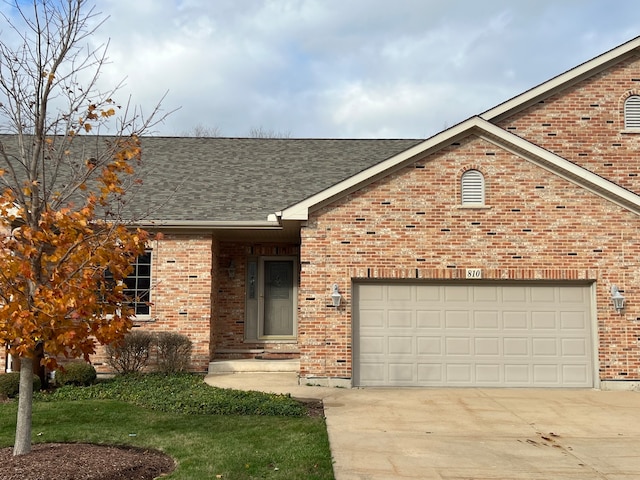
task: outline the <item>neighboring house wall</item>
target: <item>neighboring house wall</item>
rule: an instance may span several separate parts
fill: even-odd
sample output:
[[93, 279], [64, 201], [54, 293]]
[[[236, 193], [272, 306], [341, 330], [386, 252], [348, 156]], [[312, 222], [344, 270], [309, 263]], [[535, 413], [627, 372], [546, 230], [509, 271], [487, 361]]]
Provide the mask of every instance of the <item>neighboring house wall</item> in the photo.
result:
[[[469, 137], [311, 214], [301, 233], [301, 284], [299, 294], [299, 336], [302, 377], [352, 377], [352, 281], [359, 279], [464, 279], [465, 268], [483, 268], [483, 279], [516, 280], [583, 280], [596, 282], [596, 309], [600, 379], [640, 379], [639, 326], [635, 319], [640, 317], [640, 271], [636, 268], [640, 250], [639, 236], [640, 224], [636, 215], [519, 157], [477, 137]], [[486, 180], [486, 208], [460, 208], [460, 176], [469, 168], [480, 170]], [[611, 306], [609, 287], [614, 283], [625, 289], [628, 308], [619, 316]], [[330, 292], [332, 283], [337, 283], [343, 296], [343, 307], [331, 308]]]
[[633, 133], [624, 130], [624, 102], [631, 94], [640, 94], [640, 59], [633, 58], [578, 83], [572, 87], [559, 92], [549, 98], [497, 123], [501, 127], [586, 168], [591, 171], [635, 192], [640, 194], [640, 157], [637, 153], [640, 149], [640, 130]]

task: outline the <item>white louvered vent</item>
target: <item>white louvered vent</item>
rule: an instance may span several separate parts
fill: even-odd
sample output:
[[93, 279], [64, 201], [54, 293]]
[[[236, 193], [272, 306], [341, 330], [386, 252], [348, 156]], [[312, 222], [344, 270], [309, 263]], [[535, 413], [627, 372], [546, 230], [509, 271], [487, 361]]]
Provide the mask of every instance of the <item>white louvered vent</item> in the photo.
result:
[[640, 129], [640, 95], [633, 95], [628, 98], [625, 102], [624, 108], [625, 124], [625, 129]]
[[482, 173], [477, 170], [468, 170], [463, 174], [461, 179], [462, 205], [484, 205], [484, 179]]

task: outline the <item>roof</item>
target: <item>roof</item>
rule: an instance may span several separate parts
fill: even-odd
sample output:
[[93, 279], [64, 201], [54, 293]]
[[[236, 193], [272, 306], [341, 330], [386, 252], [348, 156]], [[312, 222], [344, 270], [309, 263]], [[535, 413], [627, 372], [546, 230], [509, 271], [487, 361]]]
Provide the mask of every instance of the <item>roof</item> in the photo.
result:
[[482, 138], [518, 155], [522, 158], [550, 171], [563, 178], [619, 205], [635, 213], [640, 215], [640, 196], [633, 193], [602, 177], [481, 118], [477, 115], [418, 144], [331, 187], [312, 196], [305, 200], [282, 211], [280, 216], [284, 220], [306, 220], [312, 211], [374, 181], [379, 178], [435, 152], [464, 138], [472, 135]]
[[173, 224], [232, 226], [261, 226], [277, 211], [297, 203], [419, 143], [419, 140], [285, 139], [144, 137], [142, 141], [143, 165], [137, 173], [144, 182], [133, 191], [132, 203], [139, 213], [147, 210], [146, 221], [164, 225]]

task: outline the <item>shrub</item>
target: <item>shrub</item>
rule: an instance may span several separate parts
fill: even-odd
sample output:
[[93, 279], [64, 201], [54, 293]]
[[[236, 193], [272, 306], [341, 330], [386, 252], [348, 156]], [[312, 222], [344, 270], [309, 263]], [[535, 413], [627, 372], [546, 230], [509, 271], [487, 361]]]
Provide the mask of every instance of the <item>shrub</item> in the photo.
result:
[[56, 371], [55, 381], [58, 386], [62, 386], [68, 384], [78, 386], [89, 386], [96, 380], [97, 376], [95, 368], [89, 363], [82, 361], [68, 363], [61, 369]]
[[[19, 392], [20, 374], [19, 372], [13, 372], [9, 373], [0, 374], [0, 396], [5, 396], [9, 398], [12, 398], [17, 396]], [[40, 378], [36, 375], [34, 375], [33, 382], [33, 388], [34, 392], [41, 390], [41, 382]]]
[[121, 374], [140, 372], [148, 363], [150, 349], [153, 343], [154, 337], [152, 333], [143, 331], [134, 331], [127, 334], [119, 343], [108, 345], [106, 351], [109, 358], [107, 363], [115, 370]]
[[171, 374], [149, 373], [143, 374], [119, 375], [86, 388], [79, 388], [67, 385], [47, 394], [39, 394], [35, 397], [40, 401], [107, 399], [118, 400], [159, 411], [187, 414], [303, 416], [307, 410], [304, 405], [289, 395], [273, 394], [254, 391], [242, 391], [218, 388], [207, 385], [201, 376], [184, 373]]
[[157, 355], [157, 367], [160, 372], [167, 373], [171, 373], [184, 372], [188, 370], [192, 348], [192, 341], [185, 335], [172, 332], [159, 332], [156, 337]]

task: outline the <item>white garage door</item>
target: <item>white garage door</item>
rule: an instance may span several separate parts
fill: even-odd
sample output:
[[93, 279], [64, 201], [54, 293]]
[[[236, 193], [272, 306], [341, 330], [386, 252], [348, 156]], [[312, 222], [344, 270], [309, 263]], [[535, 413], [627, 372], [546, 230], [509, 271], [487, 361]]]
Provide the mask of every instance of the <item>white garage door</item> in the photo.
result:
[[488, 283], [435, 285], [431, 284], [354, 284], [356, 307], [354, 313], [354, 384], [358, 386], [457, 386], [550, 387], [593, 387], [593, 352], [590, 314], [591, 308], [591, 291], [588, 285], [563, 285], [505, 284]]

